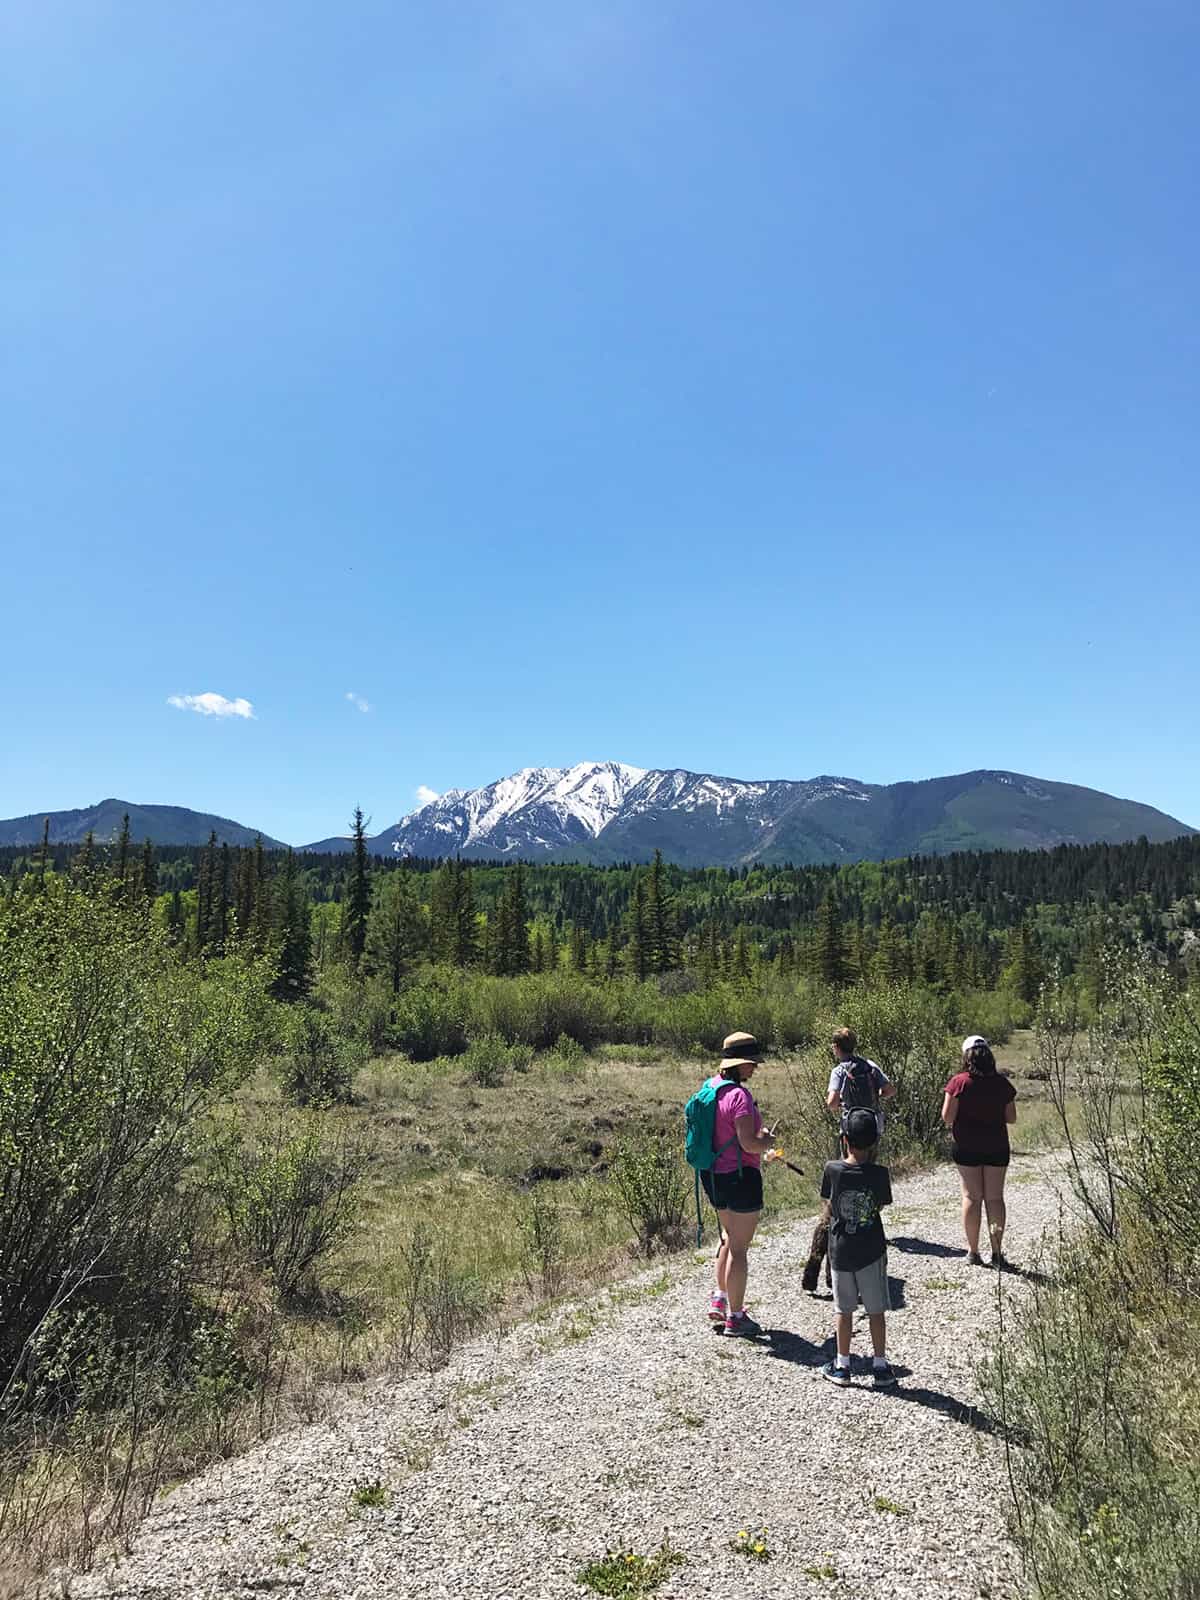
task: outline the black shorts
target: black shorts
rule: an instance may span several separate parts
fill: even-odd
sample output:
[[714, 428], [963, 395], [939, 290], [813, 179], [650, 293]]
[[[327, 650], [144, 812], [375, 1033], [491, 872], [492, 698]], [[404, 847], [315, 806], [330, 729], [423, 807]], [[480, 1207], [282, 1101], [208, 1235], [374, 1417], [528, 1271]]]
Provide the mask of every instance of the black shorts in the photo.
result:
[[1010, 1150], [1006, 1148], [985, 1153], [966, 1151], [955, 1144], [952, 1148], [952, 1158], [956, 1165], [967, 1167], [1008, 1167], [1010, 1160]]
[[744, 1165], [740, 1174], [736, 1171], [719, 1173], [704, 1171], [699, 1175], [708, 1199], [718, 1211], [727, 1210], [737, 1213], [757, 1213], [763, 1209], [763, 1189], [761, 1169]]

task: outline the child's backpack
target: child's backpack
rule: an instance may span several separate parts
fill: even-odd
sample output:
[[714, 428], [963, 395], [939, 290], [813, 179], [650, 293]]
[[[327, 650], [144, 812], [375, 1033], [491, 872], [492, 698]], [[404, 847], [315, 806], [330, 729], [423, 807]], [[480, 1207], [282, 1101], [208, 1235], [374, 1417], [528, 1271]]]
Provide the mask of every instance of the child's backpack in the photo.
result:
[[715, 1142], [717, 1104], [722, 1090], [736, 1086], [732, 1079], [709, 1079], [690, 1097], [685, 1106], [685, 1159], [695, 1172], [697, 1220], [697, 1246], [703, 1241], [703, 1223], [700, 1196], [700, 1173], [713, 1169], [716, 1159], [732, 1145], [737, 1147], [739, 1175], [741, 1171], [741, 1150], [735, 1135], [718, 1146]]
[[866, 1109], [875, 1112], [879, 1110], [879, 1094], [873, 1064], [864, 1058], [855, 1056], [841, 1063], [842, 1071], [841, 1103], [843, 1113], [858, 1109]]

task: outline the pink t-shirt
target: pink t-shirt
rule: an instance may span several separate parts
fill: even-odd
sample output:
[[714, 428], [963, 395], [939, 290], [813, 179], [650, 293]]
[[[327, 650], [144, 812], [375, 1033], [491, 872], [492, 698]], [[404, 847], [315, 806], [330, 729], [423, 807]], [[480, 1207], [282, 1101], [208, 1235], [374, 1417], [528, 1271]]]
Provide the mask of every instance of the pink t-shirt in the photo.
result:
[[[762, 1128], [762, 1117], [748, 1089], [742, 1085], [733, 1084], [722, 1089], [718, 1096], [715, 1119], [714, 1148], [719, 1149], [729, 1141], [733, 1142], [716, 1157], [713, 1170], [717, 1173], [737, 1171], [740, 1163], [742, 1168], [762, 1166], [760, 1154], [739, 1150], [735, 1126], [736, 1119], [749, 1114], [754, 1118], [753, 1128], [756, 1135]], [[711, 1081], [723, 1083], [729, 1082], [717, 1074]]]

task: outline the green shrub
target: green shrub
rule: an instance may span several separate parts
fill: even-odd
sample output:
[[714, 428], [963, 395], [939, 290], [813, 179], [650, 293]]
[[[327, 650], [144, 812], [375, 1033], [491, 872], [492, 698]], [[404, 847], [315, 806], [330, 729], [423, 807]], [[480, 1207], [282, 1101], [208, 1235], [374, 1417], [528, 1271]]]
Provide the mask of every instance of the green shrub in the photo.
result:
[[480, 1087], [491, 1088], [502, 1086], [511, 1072], [521, 1073], [528, 1071], [533, 1052], [527, 1047], [519, 1044], [509, 1045], [498, 1035], [488, 1035], [477, 1039], [472, 1039], [463, 1055], [458, 1058], [459, 1064], [464, 1067], [469, 1081]]
[[48, 881], [39, 894], [0, 899], [0, 1259], [0, 1387], [12, 1378], [7, 1402], [71, 1406], [102, 1322], [105, 1340], [133, 1360], [162, 1334], [188, 1339], [194, 1247], [202, 1199], [195, 1177], [195, 1156], [206, 1116], [219, 1097], [247, 1074], [267, 1042], [273, 1009], [265, 998], [266, 968], [232, 958], [185, 969], [162, 928], [100, 886], [89, 891], [62, 878]]
[[510, 978], [474, 977], [467, 988], [471, 1035], [496, 1034], [510, 1043], [520, 1043], [539, 1050], [550, 1049], [560, 1037], [566, 1036], [585, 1047], [605, 1035], [610, 1008], [603, 988], [575, 974], [560, 972]]
[[680, 1140], [648, 1137], [635, 1141], [622, 1141], [618, 1146], [610, 1171], [610, 1179], [619, 1204], [633, 1227], [641, 1250], [649, 1256], [657, 1246], [667, 1249], [679, 1249], [684, 1242], [684, 1219], [692, 1190], [682, 1157]]
[[653, 1041], [679, 1053], [719, 1054], [722, 1041], [732, 1031], [743, 1030], [754, 1034], [765, 1048], [770, 1046], [772, 1027], [770, 1008], [766, 998], [748, 988], [726, 983], [720, 983], [706, 989], [661, 997], [653, 1022]]
[[442, 1056], [457, 1056], [467, 1048], [468, 1036], [466, 1007], [462, 984], [437, 972], [425, 978], [412, 982], [397, 995], [391, 1035], [395, 1048], [417, 1062], [430, 1061]]
[[359, 1221], [354, 1192], [368, 1164], [367, 1149], [350, 1138], [344, 1125], [312, 1114], [298, 1127], [281, 1118], [268, 1130], [248, 1140], [236, 1132], [224, 1144], [216, 1159], [218, 1184], [231, 1238], [237, 1248], [270, 1275], [285, 1300], [316, 1293], [315, 1268], [354, 1233]]
[[941, 1119], [944, 1085], [959, 1063], [959, 1041], [950, 1033], [941, 1000], [932, 991], [916, 985], [894, 984], [848, 991], [843, 998], [840, 1017], [857, 1032], [861, 1052], [877, 1061], [896, 1085], [897, 1095], [887, 1105], [887, 1150], [892, 1158], [902, 1154], [935, 1155], [945, 1151], [946, 1137]]
[[1117, 1600], [1179, 1600], [1196, 1594], [1200, 1554], [1200, 1171], [1191, 1156], [1200, 1128], [1200, 1026], [1186, 995], [1152, 962], [1124, 957], [1105, 962], [1103, 1007], [1084, 1034], [1078, 994], [1071, 984], [1052, 986], [1043, 996], [1038, 1019], [1039, 1057], [1066, 1142], [1062, 1158], [1083, 1218], [1015, 1312], [1002, 1299], [995, 1353], [982, 1372], [984, 1391], [1008, 1433], [1013, 1532], [1028, 1558], [1039, 1595], [1054, 1600], [1095, 1593]]
[[367, 1059], [367, 1045], [352, 1032], [340, 1032], [334, 1015], [307, 1003], [298, 1003], [289, 1009], [281, 1024], [284, 1055], [281, 1077], [282, 1088], [287, 1099], [299, 1107], [349, 1102], [351, 1098], [351, 1085], [354, 1073]]

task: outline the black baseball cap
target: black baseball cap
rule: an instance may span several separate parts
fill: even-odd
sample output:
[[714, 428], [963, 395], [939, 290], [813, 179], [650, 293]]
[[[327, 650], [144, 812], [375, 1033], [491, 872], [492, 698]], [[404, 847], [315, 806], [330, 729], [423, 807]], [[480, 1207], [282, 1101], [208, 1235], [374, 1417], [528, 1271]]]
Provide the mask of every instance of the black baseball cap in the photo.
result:
[[874, 1112], [861, 1108], [850, 1111], [845, 1124], [845, 1134], [848, 1142], [854, 1149], [864, 1149], [869, 1148], [878, 1142], [879, 1134], [878, 1122]]

